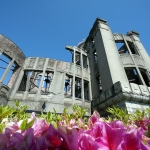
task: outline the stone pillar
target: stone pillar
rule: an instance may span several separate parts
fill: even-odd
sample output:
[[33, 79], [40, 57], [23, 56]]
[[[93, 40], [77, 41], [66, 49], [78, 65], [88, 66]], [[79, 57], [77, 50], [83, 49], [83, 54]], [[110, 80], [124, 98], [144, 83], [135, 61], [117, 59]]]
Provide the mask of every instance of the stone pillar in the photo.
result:
[[134, 31], [131, 31], [126, 34], [131, 37], [132, 41], [134, 44], [134, 45], [143, 59], [145, 63], [145, 65], [150, 72], [150, 59], [148, 54], [144, 47], [139, 38], [139, 33], [138, 33]]
[[99, 65], [95, 63], [94, 56], [91, 44], [89, 44], [88, 47], [89, 52], [88, 55], [88, 60], [89, 60], [88, 64], [89, 62], [88, 67], [89, 65], [88, 71], [90, 67], [90, 71], [91, 79], [89, 76], [90, 80], [89, 79], [90, 82], [89, 83], [92, 88], [91, 93], [92, 93], [91, 97], [92, 95], [91, 99], [95, 99], [99, 94], [99, 90], [98, 85], [99, 87], [97, 80], [96, 81], [96, 76], [95, 65]]
[[34, 71], [35, 70], [39, 59], [37, 56], [33, 67]]
[[101, 79], [102, 83], [103, 92], [108, 89], [115, 83], [119, 81], [124, 81], [128, 82], [128, 80], [125, 74], [124, 68], [122, 67], [120, 57], [119, 59], [119, 54], [116, 46], [115, 41], [112, 34], [111, 30], [104, 20], [100, 19], [97, 19], [96, 23], [94, 40], [97, 54], [98, 64]]
[[9, 88], [12, 88], [20, 72], [21, 68], [22, 67], [16, 66], [15, 67], [13, 70], [13, 72], [7, 85]]
[[72, 104], [75, 104], [75, 72], [76, 68], [75, 70], [76, 65], [75, 58], [76, 51], [74, 47], [73, 50], [73, 65], [74, 63], [73, 72], [73, 77], [72, 90], [72, 96], [73, 100]]
[[21, 69], [21, 67], [17, 66], [15, 66], [15, 68], [11, 77], [9, 81], [7, 86], [10, 88], [8, 95], [8, 98], [10, 96], [16, 85], [16, 81], [18, 80], [18, 77], [20, 73]]
[[89, 85], [88, 83], [89, 91], [89, 98], [90, 102], [92, 99], [92, 95], [91, 82], [90, 71], [89, 66], [90, 68], [89, 64], [89, 60], [87, 56], [87, 63], [88, 67], [89, 79]]
[[48, 64], [49, 58], [46, 58], [44, 65], [43, 70], [41, 81], [37, 92], [36, 94], [35, 101], [38, 101], [40, 99], [41, 91], [42, 86], [45, 74], [46, 70]]
[[14, 98], [15, 94], [17, 91], [19, 87], [24, 74], [24, 70], [22, 68], [21, 70], [14, 85], [13, 88], [12, 92], [10, 94], [10, 99], [12, 100]]
[[27, 76], [26, 87], [23, 97], [23, 99], [24, 101], [27, 97], [31, 83], [30, 82], [30, 76]]
[[15, 60], [15, 58], [13, 58], [8, 65], [5, 71], [0, 80], [0, 87], [1, 87], [6, 77], [12, 66]]
[[82, 48], [80, 52], [80, 56], [81, 70], [81, 92], [82, 104], [83, 108], [85, 105], [84, 92], [84, 86], [83, 73], [83, 59]]

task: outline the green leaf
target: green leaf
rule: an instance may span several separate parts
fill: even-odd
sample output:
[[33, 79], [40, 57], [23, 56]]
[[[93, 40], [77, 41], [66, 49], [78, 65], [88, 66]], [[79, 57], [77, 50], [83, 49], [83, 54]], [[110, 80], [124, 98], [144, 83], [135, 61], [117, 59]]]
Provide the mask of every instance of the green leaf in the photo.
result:
[[55, 115], [57, 113], [55, 109], [56, 108], [53, 108]]
[[27, 119], [24, 119], [21, 124], [20, 127], [21, 130], [25, 130], [26, 129]]
[[57, 123], [54, 121], [52, 121], [52, 124], [55, 129], [57, 129]]
[[50, 119], [51, 115], [51, 114], [50, 110], [47, 114], [47, 118]]
[[63, 111], [64, 114], [68, 113], [67, 112], [67, 108], [64, 108]]
[[0, 133], [2, 133], [4, 128], [5, 128], [5, 124], [3, 123], [1, 123], [0, 126]]
[[25, 129], [26, 127], [26, 130], [32, 126], [35, 120], [31, 120], [28, 124], [27, 122]]
[[16, 107], [19, 107], [20, 105], [20, 101], [14, 101]]

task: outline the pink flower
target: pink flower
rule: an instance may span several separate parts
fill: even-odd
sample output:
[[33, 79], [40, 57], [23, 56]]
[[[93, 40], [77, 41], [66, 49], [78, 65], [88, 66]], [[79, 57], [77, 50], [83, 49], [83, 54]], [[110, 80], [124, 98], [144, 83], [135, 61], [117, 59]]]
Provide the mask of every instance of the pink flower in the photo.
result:
[[89, 128], [92, 128], [93, 124], [98, 121], [99, 121], [100, 117], [99, 113], [96, 111], [94, 111], [93, 115], [89, 118], [88, 123]]
[[125, 127], [122, 121], [116, 120], [114, 121], [110, 123], [109, 123], [112, 128], [118, 128], [125, 129]]
[[150, 147], [150, 138], [144, 135], [142, 135], [142, 140], [144, 144]]
[[[6, 123], [5, 131], [3, 132], [7, 133], [5, 132], [9, 133], [7, 135], [9, 134], [10, 135], [17, 132], [19, 129], [20, 131], [20, 128], [18, 123], [15, 119], [13, 123], [13, 121], [11, 122]], [[7, 130], [7, 131], [6, 132], [6, 130]], [[9, 130], [9, 131], [8, 132], [8, 130]]]
[[3, 150], [6, 146], [9, 139], [5, 134], [0, 134], [0, 150]]
[[133, 129], [128, 132], [128, 133], [123, 136], [123, 139], [122, 146], [121, 146], [123, 150], [141, 150], [139, 149], [144, 150], [148, 150], [148, 147], [147, 146], [143, 144], [142, 139], [142, 133], [141, 129]]
[[78, 144], [79, 150], [103, 150], [103, 148], [100, 148], [99, 145], [92, 136], [88, 135], [89, 134], [82, 133], [80, 136]]
[[69, 150], [78, 150], [78, 143], [79, 133], [76, 128], [69, 129], [63, 126], [60, 126], [58, 130], [58, 131], [61, 135], [63, 139], [63, 148], [64, 146], [67, 150], [69, 147]]
[[139, 126], [137, 127], [142, 127], [146, 132], [148, 123], [150, 123], [150, 120], [148, 119], [144, 119], [146, 120], [137, 120], [135, 121], [135, 125]]
[[50, 147], [54, 149], [56, 149], [60, 147], [62, 143], [61, 137], [57, 130], [50, 124], [50, 125], [45, 134], [45, 141], [49, 148]]
[[35, 129], [34, 130], [34, 136], [38, 137], [42, 135], [48, 128], [48, 125], [45, 119], [36, 119], [34, 122], [34, 123], [31, 128]]
[[26, 145], [25, 141], [24, 140], [24, 136], [20, 133], [14, 133], [10, 138], [7, 144], [7, 148], [13, 148], [11, 149], [15, 148], [17, 150], [21, 150], [19, 149], [23, 150], [27, 150], [28, 148]]
[[26, 132], [25, 130], [24, 137], [25, 142], [26, 140], [26, 144], [29, 150], [30, 149], [35, 145], [35, 138], [33, 132], [35, 131], [31, 128], [29, 128]]
[[74, 126], [76, 126], [76, 120], [75, 119], [71, 119], [69, 123], [71, 127]]
[[41, 136], [38, 138], [37, 137], [36, 144], [35, 143], [34, 147], [32, 147], [32, 150], [47, 150], [48, 148], [47, 144], [45, 142], [45, 136], [43, 135]]
[[101, 150], [105, 149], [103, 150], [116, 150], [120, 148], [123, 138], [123, 137], [125, 134], [126, 130], [121, 122], [116, 121], [111, 124], [111, 125], [104, 122], [96, 122], [93, 127], [89, 130], [84, 133], [91, 135], [94, 138], [96, 143], [98, 144], [101, 149]]

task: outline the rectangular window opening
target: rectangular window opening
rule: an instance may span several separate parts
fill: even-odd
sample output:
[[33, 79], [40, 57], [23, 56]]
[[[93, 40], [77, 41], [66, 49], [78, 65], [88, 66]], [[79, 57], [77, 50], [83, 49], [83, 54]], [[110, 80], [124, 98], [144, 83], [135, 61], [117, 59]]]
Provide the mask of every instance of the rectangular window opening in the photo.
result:
[[125, 70], [129, 83], [134, 83], [139, 85], [143, 84], [142, 83], [139, 76], [137, 71], [136, 68], [125, 68]]
[[81, 84], [81, 79], [76, 77], [75, 78], [75, 97], [77, 98], [81, 98], [81, 87], [82, 89]]
[[72, 95], [72, 89], [73, 77], [69, 75], [66, 75], [65, 82], [64, 93], [65, 91], [65, 97], [71, 97]]
[[81, 65], [80, 57], [80, 53], [76, 52], [75, 55], [75, 64], [80, 65]]
[[51, 72], [46, 72], [44, 78], [42, 86], [42, 92], [46, 92], [44, 93], [50, 92], [50, 89], [53, 77], [53, 73]]
[[134, 54], [139, 55], [139, 54], [132, 42], [128, 42], [128, 45], [130, 49], [132, 54]]
[[87, 56], [83, 55], [82, 54], [83, 58], [82, 56], [83, 60], [83, 66], [84, 68], [88, 68], [87, 60]]
[[116, 43], [116, 44], [119, 54], [129, 54], [129, 52], [124, 42], [119, 42], [121, 43]]
[[24, 76], [23, 74], [22, 80], [19, 87], [18, 91], [26, 91], [33, 92], [37, 92], [38, 89], [41, 81], [42, 76], [42, 72], [36, 71], [24, 71]]
[[150, 77], [147, 70], [143, 69], [140, 69], [141, 74], [144, 80], [146, 85], [149, 86], [150, 86]]
[[85, 80], [84, 81], [84, 98], [85, 100], [89, 100], [89, 82]]

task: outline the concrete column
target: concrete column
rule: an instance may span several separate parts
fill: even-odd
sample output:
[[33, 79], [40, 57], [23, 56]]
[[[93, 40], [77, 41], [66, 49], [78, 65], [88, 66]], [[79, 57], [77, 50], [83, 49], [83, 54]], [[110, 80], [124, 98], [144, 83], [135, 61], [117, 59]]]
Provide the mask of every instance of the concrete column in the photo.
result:
[[24, 74], [24, 70], [22, 68], [21, 70], [18, 77], [17, 78], [15, 85], [13, 88], [12, 92], [10, 94], [10, 99], [12, 100], [14, 98], [15, 94], [17, 91], [20, 85], [22, 78]]
[[13, 58], [8, 65], [5, 71], [0, 80], [0, 87], [1, 87], [6, 77], [12, 66], [15, 60], [15, 58]]
[[88, 83], [89, 89], [89, 98], [90, 102], [92, 99], [92, 95], [91, 82], [90, 71], [89, 66], [90, 68], [89, 64], [89, 60], [87, 56], [87, 63], [88, 67], [89, 79], [89, 85]]
[[127, 35], [130, 36], [134, 44], [141, 56], [145, 62], [145, 64], [148, 70], [150, 71], [150, 58], [146, 50], [141, 42], [139, 38], [139, 33], [138, 33], [134, 31], [130, 31], [132, 32], [128, 32]]
[[108, 89], [115, 83], [119, 81], [124, 81], [128, 82], [128, 80], [125, 74], [124, 68], [122, 67], [120, 57], [116, 46], [115, 41], [112, 34], [111, 30], [104, 20], [98, 19], [97, 22], [97, 26], [95, 30], [96, 31], [95, 34], [94, 40], [97, 54], [98, 64], [99, 69], [100, 73], [101, 80], [102, 82], [103, 92]]
[[144, 80], [143, 79], [143, 78], [139, 69], [136, 63], [136, 62], [133, 57], [132, 53], [126, 40], [123, 35], [122, 35], [126, 46], [128, 50], [130, 55], [131, 55], [131, 57], [134, 63], [139, 76], [141, 81], [143, 85], [146, 85]]
[[96, 65], [95, 62], [93, 52], [92, 46], [90, 44], [89, 47], [89, 51], [88, 55], [89, 63], [88, 65], [90, 69], [90, 74], [92, 76], [88, 78], [90, 78], [89, 82], [91, 88], [92, 87], [91, 93], [93, 94], [91, 96], [93, 97], [90, 99], [95, 99], [99, 94], [98, 83], [96, 79], [95, 66]]
[[8, 94], [8, 98], [9, 97], [16, 86], [16, 82], [18, 79], [18, 77], [22, 68], [18, 66], [15, 66], [15, 69], [7, 85], [10, 89]]
[[33, 68], [35, 71], [39, 58], [37, 57], [34, 64]]
[[81, 70], [81, 92], [82, 104], [83, 108], [85, 106], [85, 102], [84, 93], [84, 86], [83, 73], [83, 58], [82, 49], [80, 52], [80, 56]]
[[49, 83], [51, 84], [50, 87], [50, 91], [54, 93], [56, 93], [56, 87], [55, 83], [57, 82], [55, 82], [57, 79], [57, 71], [56, 67], [57, 65], [57, 61], [54, 61], [54, 70], [51, 82]]
[[40, 99], [41, 91], [42, 86], [45, 74], [46, 70], [48, 64], [49, 58], [46, 58], [45, 63], [43, 69], [43, 71], [41, 81], [36, 95], [35, 101], [38, 101]]
[[25, 100], [27, 97], [31, 83], [30, 82], [30, 76], [27, 76], [26, 87], [26, 89], [23, 96], [23, 100]]
[[73, 78], [72, 91], [72, 96], [73, 100], [72, 104], [75, 104], [75, 66], [76, 68], [75, 57], [76, 51], [74, 47], [73, 50], [73, 65], [74, 63], [73, 72]]

